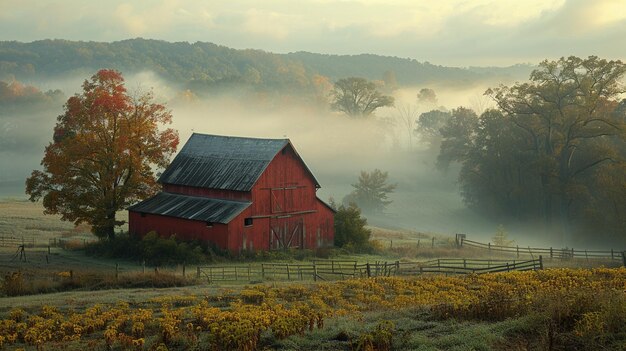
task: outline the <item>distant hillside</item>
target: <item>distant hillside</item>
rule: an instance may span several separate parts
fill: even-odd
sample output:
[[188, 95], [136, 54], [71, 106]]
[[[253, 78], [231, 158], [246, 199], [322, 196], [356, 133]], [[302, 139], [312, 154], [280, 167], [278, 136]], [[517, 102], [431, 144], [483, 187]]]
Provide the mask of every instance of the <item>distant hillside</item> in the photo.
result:
[[21, 80], [55, 78], [71, 74], [79, 74], [86, 77], [101, 68], [116, 68], [127, 74], [148, 70], [153, 71], [169, 81], [194, 90], [210, 89], [244, 85], [261, 89], [275, 89], [281, 91], [313, 91], [317, 75], [326, 76], [332, 81], [342, 77], [359, 76], [371, 79], [383, 79], [384, 73], [395, 75], [398, 85], [421, 85], [434, 82], [447, 82], [457, 84], [471, 84], [480, 80], [498, 78], [508, 80], [526, 78], [532, 67], [528, 65], [518, 65], [505, 68], [459, 68], [439, 66], [428, 63], [421, 63], [415, 60], [366, 54], [358, 55], [329, 55], [301, 52], [286, 54], [275, 54], [259, 50], [239, 50], [204, 42], [191, 43], [138, 39], [131, 39], [111, 43], [58, 40], [45, 40], [26, 43], [11, 41], [0, 42], [0, 79], [14, 78]]

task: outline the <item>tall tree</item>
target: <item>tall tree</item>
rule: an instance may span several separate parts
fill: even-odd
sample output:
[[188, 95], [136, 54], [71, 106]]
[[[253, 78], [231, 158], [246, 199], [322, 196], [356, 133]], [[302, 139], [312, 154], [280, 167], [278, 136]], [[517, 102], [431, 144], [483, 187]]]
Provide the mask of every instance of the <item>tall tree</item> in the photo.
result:
[[625, 91], [621, 81], [626, 71], [626, 66], [620, 61], [608, 61], [592, 56], [586, 59], [576, 57], [562, 58], [556, 61], [544, 61], [531, 74], [529, 83], [517, 84], [511, 87], [502, 86], [487, 92], [494, 99], [501, 110], [511, 117], [511, 121], [526, 133], [527, 137], [532, 143], [539, 170], [538, 174], [542, 187], [544, 220], [550, 226], [554, 213], [558, 217], [565, 241], [571, 237], [570, 221], [572, 217], [571, 209], [574, 203], [580, 200], [579, 195], [587, 190], [581, 180], [584, 174], [616, 160], [615, 150], [602, 142], [604, 138], [615, 135], [619, 135], [623, 127], [613, 114], [618, 103], [617, 98]]
[[384, 95], [378, 91], [375, 83], [362, 78], [354, 77], [337, 80], [331, 93], [333, 101], [330, 106], [335, 110], [340, 111], [345, 113], [351, 117], [367, 117], [373, 114], [379, 108], [394, 105], [394, 97]]
[[361, 171], [357, 184], [352, 184], [354, 190], [344, 198], [343, 202], [346, 206], [353, 202], [365, 212], [372, 213], [382, 213], [386, 206], [393, 202], [388, 198], [388, 194], [393, 192], [396, 188], [396, 184], [388, 184], [388, 172], [384, 172], [378, 169], [376, 169], [371, 172]]
[[42, 163], [43, 171], [35, 170], [26, 182], [26, 191], [32, 202], [42, 198], [46, 214], [60, 214], [63, 220], [79, 223], [84, 222], [91, 224], [95, 234], [102, 238], [113, 238], [115, 226], [123, 223], [116, 220], [116, 211], [126, 207], [135, 201], [149, 196], [158, 189], [154, 174], [155, 168], [164, 168], [179, 144], [178, 132], [169, 128], [160, 131], [159, 125], [171, 123], [171, 113], [162, 105], [154, 102], [151, 92], [132, 97], [127, 93], [121, 73], [113, 70], [101, 70], [83, 83], [83, 91], [67, 100], [64, 113], [57, 118], [53, 141], [46, 148]]

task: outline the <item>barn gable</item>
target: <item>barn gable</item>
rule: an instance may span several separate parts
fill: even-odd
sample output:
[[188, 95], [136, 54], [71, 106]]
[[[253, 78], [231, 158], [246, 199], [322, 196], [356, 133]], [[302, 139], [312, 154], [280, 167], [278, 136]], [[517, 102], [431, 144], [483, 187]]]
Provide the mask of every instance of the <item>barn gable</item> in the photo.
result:
[[275, 156], [290, 143], [288, 139], [265, 139], [234, 137], [200, 134], [194, 133], [159, 179], [159, 183], [206, 188], [237, 191], [250, 191], [263, 172]]

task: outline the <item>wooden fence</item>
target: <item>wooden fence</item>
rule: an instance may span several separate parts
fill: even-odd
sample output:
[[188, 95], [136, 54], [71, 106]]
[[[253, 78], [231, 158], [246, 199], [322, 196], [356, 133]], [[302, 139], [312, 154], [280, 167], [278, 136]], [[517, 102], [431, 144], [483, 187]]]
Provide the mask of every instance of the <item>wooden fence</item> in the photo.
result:
[[0, 238], [0, 247], [14, 247], [16, 248], [20, 246], [29, 247], [35, 247], [35, 239], [34, 235], [29, 238], [22, 236], [2, 235]]
[[569, 259], [574, 258], [597, 259], [624, 260], [624, 265], [626, 265], [626, 251], [616, 250], [576, 250], [573, 248], [546, 248], [515, 246], [501, 246], [490, 243], [482, 243], [466, 239], [464, 237], [460, 239], [460, 246], [466, 246], [489, 250], [495, 252], [500, 252], [513, 253], [520, 257], [520, 255], [529, 255], [533, 257], [541, 255], [551, 259]]
[[272, 280], [311, 280], [316, 281], [385, 276], [405, 276], [423, 274], [465, 274], [474, 273], [478, 274], [511, 271], [519, 271], [543, 269], [542, 256], [538, 259], [519, 261], [494, 260], [460, 259], [440, 259], [421, 262], [385, 262], [381, 261], [361, 263], [354, 261], [317, 260], [310, 263], [293, 264], [289, 263], [270, 263], [242, 266], [213, 266], [197, 267], [196, 278], [205, 279], [209, 282], [232, 281], [246, 281], [250, 282]]

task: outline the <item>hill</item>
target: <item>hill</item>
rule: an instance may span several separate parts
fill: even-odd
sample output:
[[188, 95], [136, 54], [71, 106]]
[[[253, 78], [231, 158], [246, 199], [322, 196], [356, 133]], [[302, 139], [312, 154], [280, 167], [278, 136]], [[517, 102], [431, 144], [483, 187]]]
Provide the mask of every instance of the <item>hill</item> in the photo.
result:
[[76, 74], [87, 76], [101, 68], [114, 68], [128, 74], [149, 70], [182, 87], [197, 90], [238, 86], [252, 87], [257, 89], [302, 92], [315, 90], [316, 77], [324, 76], [331, 80], [349, 76], [359, 76], [371, 79], [381, 79], [385, 76], [395, 76], [398, 84], [405, 86], [434, 83], [471, 84], [487, 79], [509, 80], [527, 77], [533, 67], [529, 65], [518, 65], [501, 68], [493, 67], [471, 68], [444, 67], [412, 59], [365, 54], [357, 55], [331, 55], [302, 52], [278, 54], [252, 49], [239, 50], [204, 42], [170, 42], [137, 38], [109, 43], [60, 40], [44, 40], [27, 43], [12, 41], [0, 41], [0, 79], [12, 79], [25, 80], [55, 78]]

